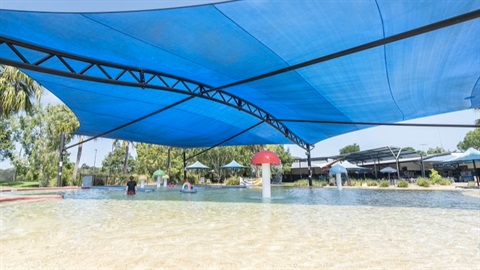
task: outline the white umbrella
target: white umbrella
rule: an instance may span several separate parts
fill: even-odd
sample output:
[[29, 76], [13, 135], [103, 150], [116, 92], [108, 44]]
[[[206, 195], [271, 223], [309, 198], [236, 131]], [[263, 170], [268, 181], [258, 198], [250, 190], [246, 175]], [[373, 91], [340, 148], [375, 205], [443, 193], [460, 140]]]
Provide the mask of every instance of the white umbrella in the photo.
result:
[[[469, 162], [473, 162], [474, 172], [474, 177], [477, 176], [478, 178], [476, 165], [475, 161], [479, 161], [480, 159], [480, 151], [477, 150], [473, 148], [469, 148], [468, 150], [464, 152], [461, 156], [456, 157], [448, 161], [447, 163], [460, 163], [464, 162], [465, 163]], [[480, 185], [480, 182], [477, 182], [478, 185]]]
[[247, 167], [240, 164], [234, 160], [231, 161], [231, 162], [223, 166], [220, 167], [223, 169], [227, 169], [234, 170], [232, 171], [243, 169]]
[[226, 165], [222, 166], [221, 167], [221, 168], [226, 169], [239, 169], [246, 168], [246, 167], [238, 163], [234, 160], [231, 161], [231, 162]]
[[393, 173], [397, 172], [397, 170], [391, 167], [388, 167], [381, 169], [380, 172], [385, 173]]
[[197, 170], [206, 169], [210, 169], [209, 167], [205, 165], [198, 161], [196, 161], [196, 162], [186, 167], [187, 170]]
[[390, 181], [390, 173], [394, 173], [398, 171], [397, 170], [391, 167], [387, 167], [380, 170], [380, 172], [384, 173], [388, 173], [388, 178]]
[[198, 161], [196, 161], [196, 162], [190, 165], [185, 168], [187, 170], [197, 170], [198, 178], [200, 178], [199, 171], [200, 170], [206, 170], [210, 169], [209, 167], [205, 165]]

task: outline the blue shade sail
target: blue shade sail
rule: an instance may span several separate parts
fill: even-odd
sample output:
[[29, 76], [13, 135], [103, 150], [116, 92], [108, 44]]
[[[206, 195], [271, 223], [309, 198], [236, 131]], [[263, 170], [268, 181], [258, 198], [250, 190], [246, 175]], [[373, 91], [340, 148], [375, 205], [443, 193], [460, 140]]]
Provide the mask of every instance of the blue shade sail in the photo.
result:
[[[16, 65], [44, 86], [71, 108], [80, 121], [79, 134], [94, 136], [108, 132], [128, 123], [134, 123], [105, 135], [105, 137], [186, 148], [223, 145], [276, 144], [292, 143], [293, 136], [310, 145], [331, 137], [365, 128], [353, 123], [364, 122], [390, 123], [478, 107], [480, 103], [480, 21], [478, 17], [480, 1], [406, 1], [253, 1], [245, 0], [189, 7], [141, 11], [106, 13], [58, 13], [0, 10], [0, 37], [4, 40], [14, 40], [29, 45], [16, 47], [17, 53], [5, 42], [0, 43], [0, 63], [14, 65], [18, 62], [41, 65], [45, 69], [73, 73], [85, 72], [80, 76], [66, 77], [58, 72], [47, 72], [22, 65]], [[378, 46], [374, 46], [257, 80], [231, 85], [240, 81], [346, 50], [469, 13], [475, 13], [474, 18]], [[143, 87], [135, 87], [139, 75], [121, 71], [123, 66], [169, 75], [164, 78], [146, 76]], [[70, 54], [67, 68], [62, 58], [48, 57], [48, 52], [40, 51], [37, 47]], [[84, 78], [98, 78], [107, 74], [112, 78], [120, 77], [126, 84], [116, 84]], [[88, 68], [83, 58], [113, 65], [103, 68]], [[203, 95], [197, 89], [189, 92], [190, 87], [228, 94], [229, 99], [218, 95]], [[156, 81], [168, 87], [154, 88], [147, 84]], [[168, 76], [186, 79], [187, 83], [177, 83]], [[318, 121], [340, 122], [353, 124], [318, 123]]]

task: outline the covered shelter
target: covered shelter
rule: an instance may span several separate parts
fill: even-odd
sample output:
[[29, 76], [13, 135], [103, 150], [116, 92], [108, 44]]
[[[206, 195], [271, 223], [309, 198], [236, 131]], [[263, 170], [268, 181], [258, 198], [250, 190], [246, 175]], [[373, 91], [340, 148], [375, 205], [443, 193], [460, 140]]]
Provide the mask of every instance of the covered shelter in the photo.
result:
[[342, 134], [378, 125], [402, 125], [402, 121], [443, 113], [468, 109], [480, 106], [480, 19], [480, 2], [475, 0], [456, 1], [444, 0], [421, 2], [407, 0], [391, 1], [262, 1], [246, 0], [208, 3], [203, 5], [148, 9], [139, 11], [121, 10], [114, 12], [58, 12], [0, 9], [0, 64], [15, 66], [40, 83], [65, 103], [81, 121], [77, 134], [149, 143], [184, 148], [261, 144], [296, 144], [305, 149], [308, 157], [315, 143]]
[[231, 161], [231, 162], [225, 165], [221, 166], [222, 169], [242, 169], [247, 167], [245, 166], [240, 164], [234, 160]]
[[228, 170], [233, 170], [231, 171], [240, 170], [247, 168], [247, 167], [238, 163], [237, 161], [233, 160], [231, 162], [225, 165], [221, 166], [221, 169]]
[[371, 172], [371, 169], [366, 167], [358, 166], [349, 162], [350, 161], [344, 160], [346, 161], [341, 161], [335, 164], [338, 164], [344, 167], [347, 171], [348, 172], [356, 172], [358, 173]]
[[472, 147], [468, 149], [463, 153], [453, 158], [446, 162], [447, 164], [451, 164], [455, 163], [459, 164], [460, 163], [472, 163], [473, 165], [473, 181], [477, 183], [477, 186], [480, 186], [480, 182], [476, 163], [480, 161], [480, 151], [477, 150]]
[[[185, 173], [188, 170], [193, 170], [197, 172], [199, 180], [200, 180], [200, 171], [203, 170], [208, 170], [211, 168], [198, 161], [197, 161], [192, 164], [185, 167]], [[184, 180], [186, 180], [186, 176], [184, 176]]]
[[403, 160], [412, 158], [416, 159], [416, 158], [420, 157], [421, 164], [422, 170], [422, 175], [424, 175], [424, 171], [423, 158], [421, 154], [415, 151], [407, 150], [399, 147], [387, 146], [388, 147], [383, 147], [361, 151], [339, 156], [337, 158], [346, 160], [356, 164], [373, 164], [373, 169], [376, 176], [378, 169], [377, 167], [381, 161], [394, 161], [398, 178], [400, 178], [400, 172], [399, 168], [400, 160], [403, 159]]

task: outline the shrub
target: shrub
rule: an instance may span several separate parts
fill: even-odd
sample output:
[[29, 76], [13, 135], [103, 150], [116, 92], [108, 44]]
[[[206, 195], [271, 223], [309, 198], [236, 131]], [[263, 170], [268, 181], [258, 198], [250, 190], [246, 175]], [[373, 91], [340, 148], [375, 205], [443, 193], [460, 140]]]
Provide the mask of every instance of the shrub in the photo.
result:
[[199, 183], [198, 176], [196, 175], [188, 175], [187, 177], [187, 181], [191, 183], [192, 184], [197, 184]]
[[390, 182], [388, 181], [384, 180], [379, 182], [379, 187], [388, 187], [390, 186]]
[[407, 188], [409, 184], [408, 182], [404, 180], [400, 180], [397, 184], [397, 187], [403, 188]]
[[368, 187], [369, 186], [377, 186], [378, 184], [378, 182], [374, 180], [368, 180], [366, 182]]
[[237, 177], [231, 177], [227, 179], [224, 182], [225, 185], [230, 185], [228, 186], [235, 185], [239, 185], [240, 183], [240, 179]]
[[[291, 183], [284, 183], [283, 185], [286, 187], [308, 187], [309, 185], [308, 179], [301, 179]], [[328, 184], [326, 181], [312, 180], [312, 186], [317, 187], [324, 187], [328, 185]]]
[[432, 169], [431, 168], [430, 179], [432, 184], [443, 185], [447, 185], [451, 184], [451, 181], [447, 179], [442, 177], [436, 170]]
[[0, 181], [0, 187], [4, 187], [19, 188], [30, 188], [39, 187], [39, 182], [37, 181], [31, 181], [33, 182], [27, 181], [15, 181], [17, 182], [9, 181]]
[[329, 184], [325, 181], [320, 181], [319, 185], [322, 187], [324, 187], [328, 185]]
[[441, 180], [442, 178], [441, 174], [440, 176], [438, 172], [434, 169], [430, 169], [430, 179], [432, 183], [436, 183], [436, 182]]
[[428, 187], [430, 186], [430, 182], [428, 178], [427, 178], [419, 177], [421, 178], [417, 178], [417, 185], [420, 186], [424, 187]]
[[441, 179], [436, 179], [434, 182], [434, 184], [441, 185], [449, 185], [451, 184], [450, 180], [449, 180], [445, 178], [439, 178]]
[[352, 180], [350, 184], [351, 186], [355, 186], [359, 187], [363, 185], [361, 184], [364, 183], [360, 180]]

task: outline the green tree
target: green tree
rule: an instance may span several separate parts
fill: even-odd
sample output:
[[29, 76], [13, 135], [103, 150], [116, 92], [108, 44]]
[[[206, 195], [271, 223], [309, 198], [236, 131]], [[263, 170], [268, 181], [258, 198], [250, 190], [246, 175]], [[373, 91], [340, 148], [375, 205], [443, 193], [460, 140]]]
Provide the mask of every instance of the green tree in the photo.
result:
[[31, 99], [35, 98], [39, 101], [43, 92], [43, 88], [37, 83], [29, 77], [14, 67], [0, 65], [0, 161], [3, 161], [7, 159], [11, 160], [15, 148], [13, 142], [13, 133], [8, 119], [15, 114], [24, 111], [28, 114], [31, 114], [33, 105]]
[[291, 167], [294, 160], [291, 154], [290, 153], [289, 149], [285, 149], [283, 146], [279, 145], [269, 145], [268, 148], [271, 151], [277, 154], [277, 155], [280, 159], [282, 163], [282, 172], [288, 173], [291, 171]]
[[348, 145], [340, 149], [339, 152], [341, 154], [347, 154], [356, 152], [360, 151], [360, 146], [355, 143], [352, 145]]
[[466, 150], [471, 147], [475, 148], [476, 149], [480, 149], [480, 129], [475, 129], [473, 130], [468, 132], [462, 141], [457, 144], [457, 148], [461, 150]]
[[[77, 137], [78, 140], [77, 153], [75, 164], [73, 170], [73, 179], [77, 180], [77, 178], [78, 172], [80, 168], [79, 167], [83, 150], [83, 141], [84, 141], [86, 136], [81, 135], [78, 135], [73, 137]], [[89, 170], [89, 174], [94, 174], [95, 172], [95, 168], [93, 168], [91, 172]], [[96, 141], [96, 139], [93, 140]]]
[[[226, 164], [235, 159], [236, 153], [238, 151], [237, 147], [216, 147], [211, 149], [197, 157], [195, 159], [210, 167], [213, 171], [213, 175], [211, 177], [216, 179], [210, 179], [213, 181], [221, 181], [219, 180], [227, 176], [228, 172], [226, 170], [222, 170], [221, 167]], [[187, 153], [187, 157], [195, 155], [199, 152], [206, 149], [191, 149]], [[196, 160], [192, 160], [192, 161], [188, 163], [192, 163]]]
[[79, 135], [78, 138], [79, 146], [78, 144], [77, 151], [77, 155], [72, 177], [76, 180], [77, 178], [77, 173], [78, 171], [81, 158], [83, 149], [83, 143], [84, 137], [83, 135]]
[[7, 159], [10, 160], [12, 159], [12, 156], [15, 149], [13, 142], [13, 137], [12, 139], [13, 134], [12, 130], [10, 126], [10, 121], [5, 118], [1, 117], [0, 118], [0, 161], [3, 161]]
[[33, 104], [30, 98], [35, 98], [39, 101], [43, 92], [43, 88], [37, 83], [35, 81], [19, 70], [13, 67], [7, 66], [0, 66], [0, 118], [7, 117], [24, 110], [28, 114], [32, 114]]
[[136, 146], [137, 157], [136, 172], [139, 174], [145, 174], [151, 176], [156, 170], [161, 169], [167, 173], [168, 167], [168, 162], [167, 164], [168, 157], [169, 147], [150, 144], [142, 143], [138, 143]]
[[[125, 148], [118, 143], [113, 145], [113, 150], [105, 158], [102, 162], [103, 169], [108, 171], [110, 178], [113, 178], [114, 183], [121, 182], [126, 182], [127, 178], [127, 174], [124, 173], [125, 158], [126, 152]], [[133, 157], [129, 153], [128, 155], [129, 161], [127, 169], [127, 173], [131, 173], [135, 172], [135, 167], [136, 163]]]
[[433, 148], [429, 148], [427, 151], [427, 154], [431, 155], [432, 154], [437, 154], [446, 153], [447, 151], [442, 147], [437, 147]]
[[115, 139], [112, 144], [116, 147], [119, 147], [121, 144], [121, 147], [125, 149], [124, 154], [125, 152], [124, 159], [123, 173], [126, 174], [127, 174], [129, 170], [128, 167], [129, 169], [128, 161], [129, 163], [129, 157], [131, 157], [131, 155], [129, 153], [130, 145], [133, 147], [135, 147], [134, 143], [130, 141], [121, 140]]
[[410, 151], [415, 152], [423, 156], [425, 156], [428, 154], [421, 150], [416, 150], [415, 148], [411, 147], [404, 147], [403, 149], [402, 147], [402, 152], [405, 151]]
[[[50, 105], [44, 108], [39, 103], [32, 107], [32, 115], [20, 115], [14, 118], [12, 122], [12, 127], [15, 139], [21, 147], [19, 155], [14, 155], [13, 163], [19, 177], [23, 180], [39, 180], [43, 186], [47, 186], [51, 183], [55, 183], [57, 174], [57, 163], [59, 159], [60, 138], [60, 134], [67, 134], [66, 139], [66, 143], [70, 142], [72, 135], [68, 134], [78, 129], [78, 122], [72, 112], [64, 105]], [[74, 167], [66, 162], [64, 168], [65, 170], [63, 176], [64, 183], [69, 184], [73, 184], [73, 179], [68, 177], [65, 173]]]

